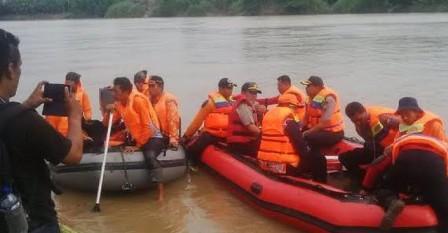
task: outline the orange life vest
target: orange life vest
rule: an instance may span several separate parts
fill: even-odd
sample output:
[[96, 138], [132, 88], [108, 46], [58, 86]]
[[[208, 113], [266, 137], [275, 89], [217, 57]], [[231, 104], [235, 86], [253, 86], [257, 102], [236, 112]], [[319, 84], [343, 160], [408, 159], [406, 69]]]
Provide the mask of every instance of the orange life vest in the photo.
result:
[[425, 111], [423, 117], [422, 117], [416, 121], [411, 125], [407, 125], [403, 123], [400, 124], [399, 129], [399, 136], [401, 136], [412, 133], [423, 133], [428, 126], [428, 122], [429, 123], [436, 121], [440, 122], [443, 126], [443, 122], [439, 116], [435, 114], [428, 111]]
[[[56, 130], [62, 134], [62, 135], [67, 136], [68, 132], [68, 117], [54, 116], [46, 116], [46, 119], [49, 124], [53, 126]], [[84, 111], [87, 109], [91, 109], [90, 103], [88, 102], [84, 102], [84, 96], [87, 95], [87, 94], [82, 87], [78, 87], [78, 88], [75, 94], [75, 98], [79, 103], [83, 112], [83, 117], [88, 120], [92, 119], [92, 114], [90, 110], [88, 111]], [[85, 106], [88, 105], [90, 106]]]
[[384, 148], [392, 144], [394, 141], [397, 134], [397, 130], [391, 129], [384, 127], [379, 118], [381, 114], [394, 114], [395, 112], [394, 110], [389, 108], [378, 106], [371, 106], [366, 108], [366, 110], [369, 115], [369, 125], [371, 134], [374, 140], [378, 143]]
[[[147, 97], [136, 90], [133, 90], [130, 94], [128, 102], [125, 106], [120, 103], [115, 104], [117, 112], [122, 118], [128, 130], [131, 135], [137, 142], [138, 146], [142, 146], [147, 142], [149, 138], [153, 137], [160, 128], [158, 120], [154, 110]], [[139, 115], [135, 110], [133, 105], [136, 98], [141, 98], [145, 103], [145, 107], [147, 107], [150, 114], [151, 122], [141, 122], [141, 119]]]
[[212, 135], [223, 138], [227, 136], [227, 130], [229, 123], [229, 115], [232, 110], [232, 103], [233, 103], [232, 99], [227, 99], [218, 92], [213, 93], [209, 94], [209, 101], [213, 101], [215, 108], [211, 113], [206, 116], [204, 123], [204, 130]]
[[169, 134], [169, 124], [167, 114], [167, 103], [172, 102], [173, 102], [177, 105], [178, 104], [177, 100], [175, 96], [169, 93], [164, 91], [161, 96], [157, 103], [153, 105], [159, 121], [160, 125], [160, 129], [162, 132], [162, 134], [168, 136]]
[[296, 96], [299, 103], [302, 104], [303, 104], [303, 106], [299, 106], [295, 111], [295, 113], [298, 118], [298, 119], [303, 120], [306, 111], [305, 104], [306, 97], [300, 89], [294, 86], [292, 86], [281, 95], [290, 94], [292, 94]]
[[258, 159], [262, 161], [267, 161], [271, 162], [289, 164], [292, 166], [297, 167], [300, 161], [299, 156], [295, 150], [292, 143], [289, 138], [285, 133], [285, 121], [288, 119], [295, 119], [295, 115], [293, 110], [287, 107], [280, 107], [278, 106], [267, 112], [267, 113], [264, 117], [262, 124], [262, 135], [260, 147], [258, 153]]
[[438, 155], [442, 158], [448, 168], [447, 157], [448, 159], [448, 145], [444, 142], [437, 139], [433, 137], [417, 133], [410, 133], [412, 134], [404, 135], [397, 139], [393, 145], [392, 152], [392, 160], [393, 164], [394, 164], [401, 152], [407, 150], [420, 150], [429, 151]]
[[343, 116], [341, 112], [340, 105], [340, 101], [338, 95], [334, 91], [329, 88], [324, 88], [312, 99], [309, 100], [307, 106], [307, 128], [312, 128], [319, 123], [323, 113], [323, 107], [325, 103], [327, 97], [330, 96], [334, 97], [336, 102], [335, 108], [330, 119], [330, 124], [323, 130], [333, 132], [339, 132], [344, 129]]

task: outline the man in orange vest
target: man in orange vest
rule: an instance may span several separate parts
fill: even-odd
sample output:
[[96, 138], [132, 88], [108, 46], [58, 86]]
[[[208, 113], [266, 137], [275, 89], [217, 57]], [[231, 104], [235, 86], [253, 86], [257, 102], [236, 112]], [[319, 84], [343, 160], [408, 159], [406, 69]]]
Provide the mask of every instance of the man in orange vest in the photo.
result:
[[[87, 93], [82, 86], [81, 81], [81, 75], [77, 73], [73, 72], [68, 72], [65, 79], [65, 84], [69, 86], [71, 91], [74, 95], [76, 100], [80, 103], [82, 109], [83, 115], [84, 120], [92, 120], [92, 109], [89, 97]], [[47, 122], [55, 128], [59, 132], [63, 135], [67, 137], [68, 127], [68, 117], [52, 116], [46, 116]]]
[[178, 102], [176, 97], [170, 93], [164, 90], [164, 80], [159, 76], [152, 75], [149, 80], [148, 84], [150, 97], [151, 102], [158, 117], [161, 131], [164, 137], [168, 141], [167, 145], [171, 148], [177, 149], [179, 145], [179, 140], [180, 118]]
[[327, 169], [325, 156], [320, 152], [321, 148], [332, 146], [342, 140], [344, 136], [344, 131], [343, 116], [340, 107], [340, 100], [336, 92], [325, 86], [323, 80], [317, 76], [311, 76], [308, 80], [302, 81], [301, 84], [306, 86], [306, 90], [308, 97], [307, 107], [304, 119], [304, 136], [311, 148], [311, 152], [312, 163], [311, 167], [313, 179], [320, 182], [326, 182], [327, 178]]
[[277, 78], [277, 87], [280, 94], [280, 96], [288, 94], [291, 94], [295, 96], [298, 102], [298, 105], [295, 111], [297, 116], [300, 120], [303, 120], [305, 113], [306, 97], [302, 91], [298, 88], [296, 86], [292, 85], [290, 77], [286, 75], [283, 75]]
[[[218, 91], [210, 93], [207, 100], [203, 104], [184, 134], [182, 140], [188, 144], [186, 148], [191, 162], [195, 163], [207, 146], [213, 144], [220, 142], [224, 142], [227, 135], [227, 130], [229, 122], [228, 118], [232, 108], [233, 99], [232, 98], [233, 89], [237, 85], [227, 78], [222, 78], [218, 84]], [[195, 133], [200, 129], [203, 124], [203, 127], [198, 137], [193, 140], [192, 139]]]
[[257, 95], [262, 93], [255, 82], [246, 82], [241, 89], [241, 94], [236, 97], [236, 101], [233, 105], [232, 111], [229, 116], [229, 126], [227, 132], [228, 136], [226, 140], [228, 144], [228, 148], [232, 153], [240, 155], [247, 155], [255, 157], [256, 156], [260, 141], [260, 135], [261, 131], [259, 127], [260, 125], [257, 114], [257, 109], [256, 105], [258, 105], [257, 99]]
[[[390, 173], [383, 182], [383, 188], [377, 192], [377, 196], [381, 204], [387, 208], [387, 210], [380, 226], [383, 230], [387, 230], [391, 228], [396, 218], [404, 208], [405, 204], [398, 197], [398, 193], [409, 189], [418, 190], [422, 196], [424, 201], [428, 203], [434, 210], [438, 218], [439, 224], [439, 232], [448, 232], [448, 190], [447, 165], [448, 152], [447, 145], [445, 141], [444, 124], [440, 117], [420, 108], [416, 99], [411, 97], [405, 97], [400, 99], [398, 108], [396, 114], [401, 116], [402, 122], [399, 127], [399, 135], [392, 145], [385, 149], [384, 156], [380, 158], [373, 168], [380, 167], [380, 171], [376, 171], [376, 175], [382, 173], [386, 168], [390, 167]], [[372, 178], [368, 171], [363, 186], [367, 188], [372, 186]]]
[[393, 143], [397, 133], [400, 120], [395, 114], [395, 110], [386, 107], [374, 106], [364, 107], [360, 102], [351, 102], [346, 106], [345, 111], [346, 114], [354, 124], [357, 132], [364, 140], [364, 146], [361, 148], [355, 148], [354, 150], [343, 153], [339, 155], [339, 160], [350, 173], [357, 178], [362, 178], [362, 171], [359, 166], [371, 163], [375, 158], [381, 156], [385, 148]]
[[294, 176], [298, 175], [308, 155], [308, 148], [301, 132], [301, 127], [300, 122], [296, 114], [295, 114], [300, 105], [296, 95], [292, 94], [282, 94], [278, 100], [278, 106], [268, 111], [264, 117], [262, 125], [261, 141], [257, 156], [259, 165], [262, 169], [275, 174], [285, 174]]
[[[135, 142], [135, 145], [126, 145], [124, 152], [127, 153], [132, 153], [137, 150], [141, 149], [145, 157], [148, 167], [155, 170], [155, 175], [153, 178], [153, 182], [159, 183], [159, 200], [163, 199], [163, 189], [161, 177], [161, 165], [157, 159], [157, 157], [165, 147], [163, 140], [163, 137], [159, 129], [159, 123], [155, 112], [148, 98], [144, 95], [133, 89], [131, 81], [125, 77], [114, 78], [113, 85], [114, 96], [117, 101], [113, 104], [106, 105], [106, 110], [113, 113], [113, 123], [117, 123], [122, 119], [130, 135]], [[109, 116], [107, 114], [102, 123], [107, 124]]]
[[148, 83], [149, 79], [147, 70], [143, 70], [138, 72], [134, 75], [134, 84], [136, 89], [141, 93], [149, 97], [149, 88]]

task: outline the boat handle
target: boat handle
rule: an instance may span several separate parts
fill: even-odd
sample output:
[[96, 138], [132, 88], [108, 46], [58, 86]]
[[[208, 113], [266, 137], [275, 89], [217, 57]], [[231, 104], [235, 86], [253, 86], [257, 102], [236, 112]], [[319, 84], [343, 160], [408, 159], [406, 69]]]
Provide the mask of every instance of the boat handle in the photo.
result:
[[263, 189], [263, 186], [255, 182], [251, 184], [250, 189], [254, 194], [259, 195], [260, 195]]

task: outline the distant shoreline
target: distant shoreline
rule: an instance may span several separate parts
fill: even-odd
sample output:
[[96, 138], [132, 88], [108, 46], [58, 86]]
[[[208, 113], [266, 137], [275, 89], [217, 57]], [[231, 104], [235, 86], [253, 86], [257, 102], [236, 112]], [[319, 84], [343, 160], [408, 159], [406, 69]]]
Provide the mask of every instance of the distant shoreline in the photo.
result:
[[332, 13], [298, 14], [271, 14], [249, 15], [223, 15], [215, 14], [217, 15], [195, 16], [186, 16], [182, 15], [178, 16], [155, 16], [133, 17], [117, 17], [115, 18], [97, 17], [88, 16], [90, 17], [73, 16], [72, 14], [46, 14], [24, 15], [8, 15], [0, 16], [0, 21], [19, 21], [42, 20], [54, 20], [77, 19], [126, 19], [126, 18], [130, 19], [147, 18], [177, 18], [181, 17], [194, 18], [219, 17], [239, 17], [244, 16], [248, 17], [267, 16], [289, 16], [322, 15], [338, 15], [351, 14], [355, 15], [362, 14], [432, 14], [430, 13], [439, 14], [448, 14], [448, 12], [442, 11], [434, 11], [430, 12], [426, 11], [422, 11], [418, 12], [383, 12], [361, 13], [338, 13], [330, 12]]

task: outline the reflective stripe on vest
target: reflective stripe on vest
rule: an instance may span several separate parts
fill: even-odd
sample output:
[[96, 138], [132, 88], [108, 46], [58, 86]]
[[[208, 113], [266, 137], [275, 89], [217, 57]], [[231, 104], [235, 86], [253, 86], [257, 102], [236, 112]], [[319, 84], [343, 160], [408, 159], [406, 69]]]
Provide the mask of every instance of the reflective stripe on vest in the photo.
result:
[[422, 150], [431, 152], [436, 154], [440, 156], [444, 161], [446, 166], [448, 166], [447, 160], [448, 152], [448, 146], [446, 143], [439, 140], [433, 137], [420, 134], [408, 134], [398, 138], [393, 145], [392, 152], [392, 161], [394, 165], [396, 161], [401, 152], [407, 150]]
[[439, 121], [442, 125], [444, 123], [443, 122], [439, 116], [433, 113], [426, 111], [425, 110], [424, 114], [425, 115], [416, 121], [411, 125], [407, 125], [403, 123], [402, 122], [399, 126], [399, 136], [402, 136], [406, 134], [418, 133], [422, 133], [425, 129], [426, 126], [427, 128], [427, 123], [435, 121]]
[[213, 101], [215, 108], [210, 114], [208, 114], [204, 122], [204, 129], [209, 133], [215, 136], [223, 138], [227, 136], [227, 130], [229, 123], [229, 115], [232, 110], [232, 99], [227, 99], [218, 92], [209, 94], [209, 101]]
[[294, 111], [287, 107], [279, 107], [277, 106], [266, 114], [263, 120], [262, 127], [262, 136], [260, 146], [258, 153], [258, 159], [264, 161], [289, 164], [292, 166], [297, 167], [299, 163], [299, 156], [296, 152], [289, 138], [285, 133], [285, 122], [288, 118], [290, 119], [294, 119]]
[[335, 99], [335, 108], [330, 119], [330, 125], [323, 130], [334, 132], [338, 132], [342, 131], [344, 127], [343, 120], [343, 116], [340, 109], [339, 97], [334, 91], [328, 88], [323, 88], [311, 101], [310, 99], [307, 105], [307, 113], [308, 117], [307, 122], [307, 127], [312, 128], [319, 123], [323, 113], [323, 107], [328, 96], [333, 96]]
[[370, 118], [369, 119], [370, 129], [373, 137], [375, 141], [381, 145], [384, 148], [390, 145], [394, 142], [397, 132], [396, 130], [385, 128], [381, 122], [379, 118], [381, 114], [394, 114], [394, 110], [389, 108], [382, 107], [376, 106], [370, 106], [372, 107], [367, 107], [367, 114], [368, 112]]

